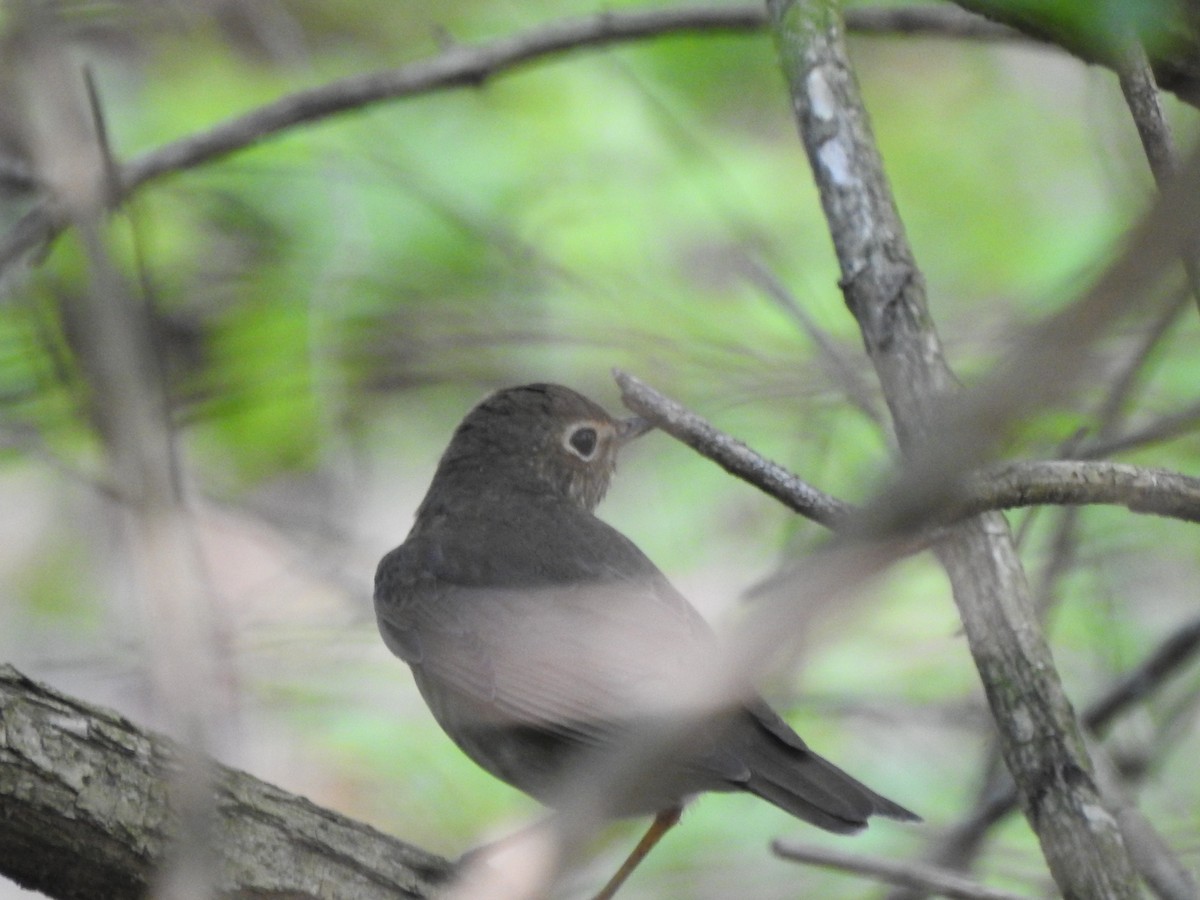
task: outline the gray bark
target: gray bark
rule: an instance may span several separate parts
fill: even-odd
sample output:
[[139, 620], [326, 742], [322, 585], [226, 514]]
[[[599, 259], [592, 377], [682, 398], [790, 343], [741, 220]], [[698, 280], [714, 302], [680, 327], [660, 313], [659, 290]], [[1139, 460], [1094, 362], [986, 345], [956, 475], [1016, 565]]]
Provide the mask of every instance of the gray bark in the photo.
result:
[[[924, 284], [901, 223], [846, 53], [841, 18], [832, 0], [767, 0], [799, 129], [813, 170], [841, 268], [844, 299], [856, 319], [894, 419], [902, 448], [914, 459], [940, 443], [932, 430], [946, 398], [957, 390], [926, 304]], [[1017, 784], [1023, 809], [1038, 838], [1051, 873], [1066, 898], [1133, 898], [1139, 896], [1137, 880], [1117, 825], [1101, 801], [1082, 736], [1034, 613], [1029, 588], [1006, 521], [998, 513], [986, 513], [950, 528], [935, 550], [948, 574], [971, 649], [999, 731], [1005, 761]], [[964, 466], [983, 441], [975, 435], [976, 445], [935, 449], [934, 454], [961, 451], [957, 463]], [[935, 470], [923, 482], [933, 494], [941, 488]]]
[[[173, 820], [167, 787], [175, 772], [177, 751], [169, 739], [142, 730], [117, 714], [87, 705], [31, 681], [9, 666], [0, 666], [0, 874], [22, 885], [58, 898], [127, 898], [143, 896], [172, 852]], [[430, 896], [451, 870], [448, 862], [241, 772], [213, 763], [209, 770], [216, 821], [212, 825], [209, 876], [218, 895], [235, 898], [422, 898]]]

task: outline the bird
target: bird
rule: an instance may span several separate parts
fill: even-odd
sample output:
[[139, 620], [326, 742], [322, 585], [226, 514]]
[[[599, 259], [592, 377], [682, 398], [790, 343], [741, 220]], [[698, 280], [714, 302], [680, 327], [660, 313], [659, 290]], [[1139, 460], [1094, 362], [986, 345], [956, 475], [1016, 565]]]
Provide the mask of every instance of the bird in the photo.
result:
[[[614, 418], [592, 400], [561, 384], [537, 383], [495, 390], [467, 413], [450, 438], [405, 541], [382, 558], [375, 575], [374, 606], [380, 634], [390, 651], [408, 664], [430, 712], [454, 743], [485, 771], [553, 808], [561, 800], [565, 778], [623, 741], [641, 724], [671, 714], [671, 692], [716, 647], [714, 631], [635, 543], [593, 513], [609, 487], [620, 449], [653, 426], [641, 417]], [[873, 815], [918, 822], [916, 814], [872, 790], [814, 752], [759, 695], [744, 697], [677, 757], [665, 762], [606, 811], [613, 817], [655, 816], [648, 832], [596, 898], [611, 897], [659, 838], [677, 822], [685, 802], [704, 792], [746, 791], [819, 828], [836, 833], [856, 833]]]

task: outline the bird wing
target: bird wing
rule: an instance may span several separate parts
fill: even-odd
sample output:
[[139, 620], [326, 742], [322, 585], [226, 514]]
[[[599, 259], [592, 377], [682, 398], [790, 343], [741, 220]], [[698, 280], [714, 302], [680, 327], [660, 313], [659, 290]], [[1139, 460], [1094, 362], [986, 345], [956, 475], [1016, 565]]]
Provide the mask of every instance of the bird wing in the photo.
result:
[[638, 720], [668, 713], [681, 678], [713, 650], [713, 637], [706, 623], [630, 540], [588, 513], [555, 509], [552, 529], [535, 528], [540, 510], [526, 510], [519, 529], [473, 528], [471, 522], [457, 522], [448, 534], [416, 535], [382, 561], [376, 580], [376, 608], [380, 629], [389, 647], [428, 680], [459, 695], [458, 707], [498, 723], [534, 726], [592, 746], [610, 742], [613, 732]]

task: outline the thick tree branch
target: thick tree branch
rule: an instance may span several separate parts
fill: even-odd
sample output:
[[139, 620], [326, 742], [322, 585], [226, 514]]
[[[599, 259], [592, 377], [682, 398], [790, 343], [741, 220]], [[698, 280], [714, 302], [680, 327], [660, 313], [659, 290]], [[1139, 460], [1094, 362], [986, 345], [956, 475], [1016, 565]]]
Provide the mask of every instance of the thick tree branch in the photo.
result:
[[[942, 436], [934, 432], [943, 400], [956, 390], [926, 304], [923, 282], [904, 233], [845, 50], [843, 26], [835, 4], [829, 0], [768, 0], [801, 136], [814, 174], [839, 261], [846, 302], [857, 321], [892, 412], [902, 450], [920, 456]], [[1138, 883], [1115, 821], [1104, 810], [1081, 733], [1034, 615], [1028, 586], [1006, 523], [993, 512], [954, 526], [935, 548], [949, 577], [971, 649], [999, 731], [1006, 764], [1017, 782], [1026, 816], [1039, 839], [1050, 870], [1065, 896], [1135, 898]], [[971, 451], [988, 445], [984, 435], [960, 432], [960, 466]], [[927, 485], [936, 473], [923, 470], [921, 482]]]
[[[176, 747], [164, 737], [143, 731], [118, 715], [77, 701], [29, 680], [9, 666], [0, 666], [0, 875], [54, 897], [138, 898], [152, 885], [172, 841], [175, 823], [168, 799], [168, 784], [178, 763]], [[217, 860], [212, 875], [217, 892], [227, 898], [344, 898], [388, 900], [429, 897], [450, 872], [450, 863], [236, 770], [213, 764], [211, 772]]]

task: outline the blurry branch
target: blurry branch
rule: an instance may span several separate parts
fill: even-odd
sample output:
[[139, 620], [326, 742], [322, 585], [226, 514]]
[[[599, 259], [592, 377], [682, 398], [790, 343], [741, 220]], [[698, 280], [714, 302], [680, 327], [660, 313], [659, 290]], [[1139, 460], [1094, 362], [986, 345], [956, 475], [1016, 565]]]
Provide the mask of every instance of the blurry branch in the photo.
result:
[[[1054, 45], [1084, 62], [1116, 70], [1120, 67], [1123, 48], [1098, 40], [1094, 29], [1081, 27], [1081, 20], [1072, 21], [1060, 19], [1062, 11], [1071, 8], [1057, 4], [1013, 2], [1004, 0], [952, 0], [957, 6], [1015, 30], [1031, 39]], [[1190, 0], [1181, 3], [1161, 4], [1154, 7], [1155, 14], [1168, 12], [1156, 25], [1160, 30], [1155, 43], [1162, 48], [1151, 62], [1154, 79], [1162, 88], [1176, 94], [1180, 100], [1193, 106], [1200, 105], [1200, 48], [1193, 24], [1187, 20]]]
[[1080, 458], [1096, 458], [1140, 448], [1180, 437], [1200, 429], [1200, 401], [1175, 413], [1164, 416], [1140, 428], [1108, 437], [1100, 437], [1080, 444], [1076, 454]]
[[207, 895], [211, 887], [204, 853], [212, 836], [206, 750], [227, 681], [216, 662], [214, 628], [204, 575], [184, 498], [159, 353], [146, 304], [131, 291], [108, 254], [103, 235], [103, 216], [116, 195], [117, 167], [110, 151], [102, 105], [89, 73], [76, 70], [69, 49], [51, 25], [28, 8], [21, 8], [24, 30], [16, 51], [24, 77], [15, 105], [25, 114], [31, 159], [39, 179], [80, 234], [89, 284], [77, 295], [62, 297], [59, 311], [67, 338], [86, 382], [87, 410], [103, 445], [111, 485], [121, 500], [115, 511], [129, 574], [133, 577], [140, 606], [138, 624], [155, 704], [182, 743], [171, 789], [177, 833], [170, 865], [160, 873], [166, 897], [176, 890], [197, 898]]
[[[1134, 37], [1129, 40], [1127, 48], [1117, 64], [1119, 84], [1136, 127], [1154, 179], [1160, 190], [1165, 189], [1180, 169], [1180, 161], [1162, 105], [1152, 69], [1142, 44]], [[1194, 241], [1182, 248], [1182, 261], [1190, 292], [1200, 308], [1200, 242]]]
[[[944, 524], [988, 511], [1046, 504], [1072, 505], [1118, 504], [1133, 511], [1200, 523], [1200, 480], [1166, 470], [1116, 463], [1070, 460], [1013, 462], [989, 467], [966, 477], [958, 487], [942, 486], [947, 504], [936, 520]], [[835, 531], [851, 530], [863, 511], [821, 490], [711, 425], [704, 419], [630, 374], [619, 371], [613, 373], [627, 407], [740, 479], [756, 487], [804, 516]]]
[[[143, 898], [157, 877], [174, 839], [176, 824], [168, 799], [170, 780], [179, 765], [178, 747], [164, 737], [140, 729], [114, 713], [82, 703], [29, 680], [9, 666], [0, 666], [0, 867], [1, 875], [52, 897]], [[211, 763], [214, 828], [213, 887], [225, 898], [283, 897], [358, 900], [428, 897], [450, 872], [447, 862], [241, 772]]]
[[[704, 6], [603, 13], [588, 17], [556, 21], [511, 36], [484, 43], [452, 45], [436, 56], [389, 70], [348, 77], [315, 88], [299, 91], [200, 133], [179, 140], [149, 152], [119, 168], [113, 203], [118, 206], [134, 191], [154, 179], [193, 168], [254, 145], [293, 128], [373, 104], [430, 92], [483, 85], [487, 80], [508, 71], [550, 57], [577, 50], [671, 35], [759, 31], [765, 27], [767, 15], [760, 4], [732, 6]], [[952, 7], [920, 6], [908, 8], [851, 10], [846, 14], [850, 27], [866, 33], [922, 34], [965, 39], [1024, 40], [1019, 33]], [[71, 221], [61, 208], [45, 200], [24, 216], [0, 242], [0, 274], [25, 254], [40, 252]], [[17, 168], [12, 169], [23, 185], [30, 183], [29, 176]], [[1168, 83], [1159, 72], [1159, 83]]]
[[890, 424], [878, 408], [875, 393], [832, 339], [815, 321], [774, 273], [758, 262], [747, 258], [743, 266], [745, 277], [797, 323], [812, 341], [816, 348], [819, 362], [833, 380], [842, 386], [846, 398], [870, 421], [890, 435]]
[[1200, 894], [1195, 878], [1179, 859], [1148, 818], [1139, 810], [1122, 783], [1121, 774], [1105, 749], [1092, 743], [1089, 748], [1096, 767], [1097, 777], [1108, 808], [1115, 817], [1132, 859], [1150, 891], [1161, 900], [1195, 900]]
[[[1096, 411], [1092, 428], [1092, 442], [1109, 438], [1115, 433], [1155, 352], [1178, 323], [1187, 309], [1192, 296], [1200, 296], [1194, 289], [1179, 290], [1174, 299], [1167, 305], [1127, 356], [1125, 361], [1113, 377], [1104, 399]], [[1079, 447], [1082, 441], [1073, 439], [1062, 458], [1080, 457]], [[1098, 456], [1106, 454], [1092, 454]]]
[[1027, 900], [1021, 895], [983, 886], [962, 876], [926, 863], [900, 862], [861, 855], [819, 846], [777, 840], [772, 843], [772, 851], [779, 857], [797, 862], [830, 868], [861, 875], [886, 883], [913, 889], [926, 894], [962, 900]]
[[1164, 639], [1142, 663], [1119, 679], [1102, 695], [1090, 704], [1083, 712], [1082, 719], [1085, 726], [1096, 735], [1103, 735], [1110, 724], [1128, 708], [1150, 696], [1171, 677], [1200, 654], [1200, 616], [1181, 626]]
[[[1182, 317], [1189, 304], [1190, 294], [1182, 289], [1145, 332], [1118, 368], [1093, 418], [1093, 442], [1106, 439], [1115, 433], [1148, 368], [1153, 355]], [[1040, 621], [1044, 622], [1058, 595], [1058, 585], [1073, 563], [1078, 543], [1079, 509], [1074, 507], [1063, 510], [1057, 517], [1053, 533], [1048, 543], [1050, 552], [1034, 593], [1035, 605]], [[1079, 450], [1084, 435], [1078, 432], [1064, 441], [1059, 457], [1065, 459], [1081, 459], [1089, 456]], [[1022, 523], [1019, 541], [1031, 526], [1037, 515], [1036, 509]]]

